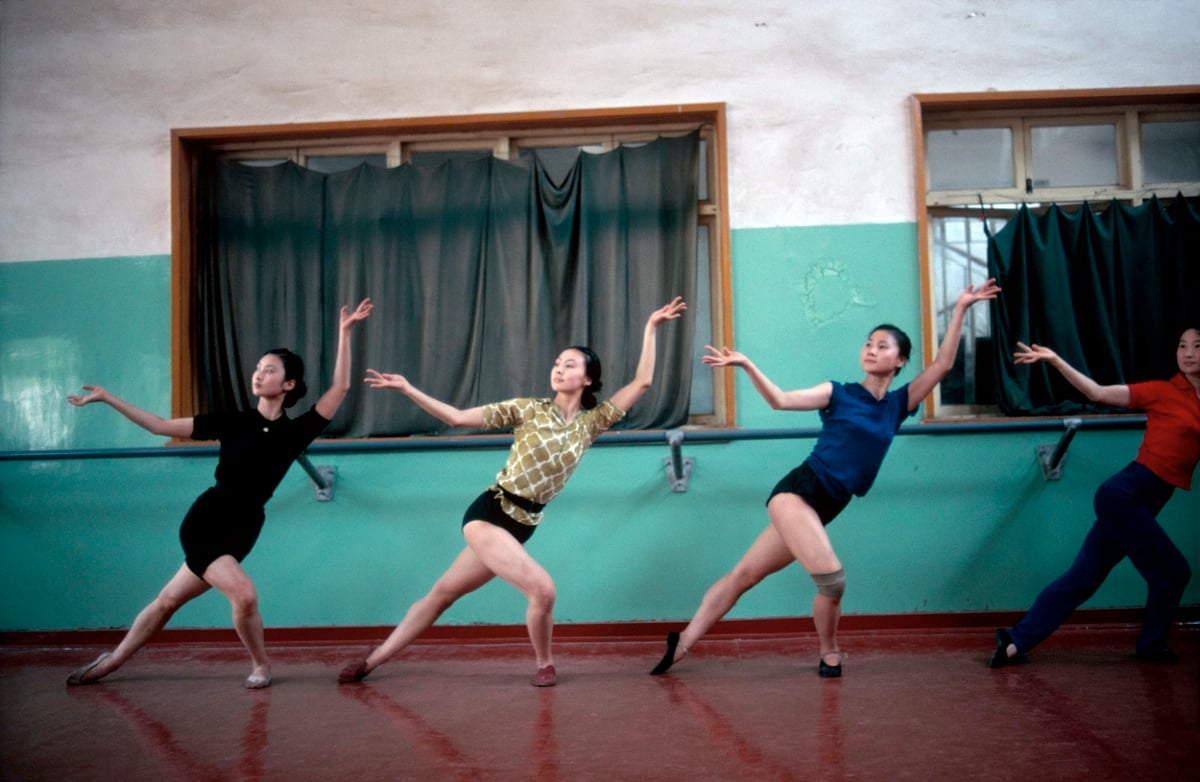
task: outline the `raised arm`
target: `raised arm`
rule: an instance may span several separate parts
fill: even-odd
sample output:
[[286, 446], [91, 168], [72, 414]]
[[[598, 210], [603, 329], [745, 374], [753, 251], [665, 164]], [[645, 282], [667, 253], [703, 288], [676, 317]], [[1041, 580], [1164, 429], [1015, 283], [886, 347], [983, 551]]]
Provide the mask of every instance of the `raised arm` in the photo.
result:
[[135, 424], [153, 434], [175, 438], [190, 438], [193, 432], [194, 422], [192, 417], [182, 418], [166, 419], [136, 406], [112, 394], [100, 386], [92, 385], [82, 385], [90, 393], [83, 395], [68, 395], [67, 401], [74, 406], [81, 407], [94, 402], [101, 402], [107, 404]]
[[706, 345], [707, 355], [701, 358], [704, 364], [715, 367], [735, 366], [744, 369], [756, 389], [764, 399], [773, 409], [802, 411], [823, 409], [828, 405], [832, 395], [832, 383], [827, 381], [811, 388], [783, 391], [774, 383], [749, 359], [745, 355], [727, 348], [718, 349]]
[[648, 319], [644, 328], [642, 348], [634, 379], [612, 395], [611, 400], [621, 411], [628, 411], [644, 394], [651, 387], [656, 361], [656, 331], [662, 323], [679, 318], [686, 309], [686, 305], [681, 297], [677, 296], [669, 303], [652, 313]]
[[1129, 407], [1131, 399], [1129, 385], [1111, 385], [1103, 386], [1068, 364], [1051, 349], [1036, 344], [1030, 345], [1018, 342], [1018, 350], [1013, 357], [1015, 364], [1025, 364], [1046, 363], [1055, 368], [1074, 387], [1090, 400], [1102, 404], [1121, 407]]
[[993, 299], [999, 294], [1001, 289], [995, 284], [995, 278], [990, 278], [977, 291], [972, 283], [960, 295], [957, 301], [948, 327], [932, 363], [921, 372], [908, 384], [908, 407], [910, 411], [916, 408], [927, 395], [940, 383], [953, 367], [956, 359], [964, 317], [967, 310], [977, 302]]
[[338, 345], [333, 376], [329, 389], [320, 397], [315, 406], [318, 413], [325, 419], [332, 419], [349, 391], [351, 382], [350, 373], [350, 336], [354, 325], [358, 322], [367, 319], [374, 305], [366, 297], [352, 313], [344, 305], [340, 311]]
[[367, 369], [368, 376], [364, 380], [372, 388], [381, 388], [399, 391], [416, 403], [423, 410], [448, 425], [459, 428], [476, 428], [484, 426], [483, 407], [476, 407], [464, 410], [437, 399], [416, 388], [402, 374], [382, 373], [372, 369]]

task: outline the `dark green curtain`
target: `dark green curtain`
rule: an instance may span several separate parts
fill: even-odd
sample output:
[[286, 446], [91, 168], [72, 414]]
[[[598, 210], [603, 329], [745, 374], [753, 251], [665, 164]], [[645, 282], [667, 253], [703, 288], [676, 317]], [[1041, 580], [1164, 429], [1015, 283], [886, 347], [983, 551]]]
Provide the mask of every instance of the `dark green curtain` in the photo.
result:
[[[535, 158], [515, 163], [493, 159], [383, 169], [365, 165], [328, 176], [287, 164], [266, 168], [214, 161], [210, 229], [197, 239], [199, 306], [197, 348], [202, 395], [211, 409], [248, 406], [249, 374], [262, 351], [277, 345], [290, 346], [308, 361], [309, 405], [326, 386], [334, 365], [337, 309], [369, 295], [377, 308], [355, 337], [354, 389], [327, 434], [356, 437], [404, 435], [439, 431], [445, 427], [398, 394], [368, 390], [359, 382], [366, 367], [403, 374], [424, 390], [460, 408], [516, 396], [548, 396], [551, 364], [561, 349], [574, 344], [590, 345], [603, 359], [603, 398], [630, 380], [637, 364], [646, 317], [676, 294], [695, 298], [698, 133], [598, 155], [582, 154], [562, 181], [554, 181]], [[687, 316], [659, 330], [659, 357], [654, 386], [622, 422], [621, 428], [671, 428], [687, 421], [694, 325]]]
[[1017, 366], [1010, 359], [1018, 341], [1049, 346], [1073, 366], [1102, 384], [1121, 384], [1171, 376], [1176, 372], [1175, 351], [1178, 337], [1200, 314], [1200, 199], [1177, 197], [1165, 206], [1156, 197], [1134, 208], [1114, 201], [1101, 211], [1086, 205], [1072, 212], [1052, 205], [1040, 216], [1023, 206], [1006, 226], [988, 239], [989, 272], [1004, 290], [992, 304], [998, 406], [1005, 415], [1057, 415], [1112, 411], [1089, 403], [1047, 365]]

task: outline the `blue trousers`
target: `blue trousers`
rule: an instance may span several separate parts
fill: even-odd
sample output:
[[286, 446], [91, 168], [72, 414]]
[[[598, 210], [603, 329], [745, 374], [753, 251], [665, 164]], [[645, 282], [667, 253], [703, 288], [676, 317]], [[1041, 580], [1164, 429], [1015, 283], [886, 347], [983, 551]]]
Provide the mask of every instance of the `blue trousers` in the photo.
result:
[[1071, 567], [1042, 590], [1029, 610], [1009, 632], [1019, 652], [1027, 652], [1055, 631], [1075, 609], [1094, 594], [1114, 567], [1127, 556], [1147, 584], [1148, 592], [1141, 632], [1135, 645], [1138, 654], [1149, 654], [1166, 648], [1167, 633], [1191, 574], [1188, 562], [1155, 519], [1174, 491], [1174, 487], [1159, 478], [1147, 468], [1135, 461], [1103, 483], [1094, 496], [1096, 519]]

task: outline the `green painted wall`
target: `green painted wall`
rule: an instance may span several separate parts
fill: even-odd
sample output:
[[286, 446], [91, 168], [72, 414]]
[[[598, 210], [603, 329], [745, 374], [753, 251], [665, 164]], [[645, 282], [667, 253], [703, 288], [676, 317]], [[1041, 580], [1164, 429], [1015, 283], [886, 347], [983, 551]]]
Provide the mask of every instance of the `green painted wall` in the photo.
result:
[[[1134, 456], [1139, 432], [1083, 432], [1074, 439], [1063, 481], [1045, 482], [1035, 461], [1034, 447], [1057, 437], [1038, 433], [898, 437], [869, 497], [855, 500], [829, 530], [849, 577], [846, 613], [942, 612], [1025, 608], [1044, 583], [1066, 567], [1091, 522], [1091, 495], [1100, 482]], [[762, 503], [773, 481], [807, 455], [810, 439], [684, 445], [697, 464], [688, 493], [672, 494], [663, 473], [666, 445], [594, 447], [529, 546], [557, 581], [559, 623], [685, 619], [711, 581], [726, 571], [767, 522]], [[471, 452], [314, 453], [314, 462], [338, 468], [335, 501], [318, 504], [305, 474], [295, 467], [271, 499], [264, 535], [246, 563], [260, 590], [265, 618], [271, 627], [393, 624], [462, 547], [458, 529], [462, 509], [504, 463], [502, 449]], [[0, 460], [0, 587], [8, 597], [0, 611], [0, 631], [124, 627], [181, 563], [176, 529], [191, 500], [212, 481], [213, 456], [67, 460]], [[158, 256], [0, 265], [0, 451], [143, 447], [160, 443], [107, 408], [72, 409], [62, 398], [84, 381], [102, 383], [144, 407], [166, 413], [169, 405], [169, 259]], [[783, 387], [799, 387], [830, 378], [858, 380], [857, 350], [872, 325], [892, 320], [919, 339], [919, 305], [913, 225], [736, 230], [733, 234], [736, 344]], [[737, 605], [731, 617], [807, 616], [814, 588], [795, 566], [767, 580]], [[442, 622], [520, 624], [525, 609], [518, 593], [495, 582], [452, 608]], [[1160, 519], [1196, 569], [1200, 563], [1200, 498], [1179, 491]], [[745, 428], [817, 426], [816, 414], [772, 412], [738, 374], [739, 424]], [[1088, 606], [1121, 607], [1140, 605], [1145, 593], [1136, 571], [1123, 562]], [[172, 627], [228, 627], [228, 606], [215, 594], [184, 607]], [[1184, 603], [1200, 602], [1195, 578]]]

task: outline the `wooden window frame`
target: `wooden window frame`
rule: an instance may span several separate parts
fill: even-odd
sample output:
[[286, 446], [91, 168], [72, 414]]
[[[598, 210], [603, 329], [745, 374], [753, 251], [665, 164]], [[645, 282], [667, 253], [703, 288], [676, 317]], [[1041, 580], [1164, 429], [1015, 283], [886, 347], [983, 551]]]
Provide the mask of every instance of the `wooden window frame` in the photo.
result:
[[[492, 153], [506, 159], [520, 147], [544, 138], [560, 143], [573, 137], [590, 142], [608, 135], [610, 148], [620, 141], [640, 137], [649, 142], [659, 134], [699, 127], [709, 132], [706, 164], [715, 175], [716, 188], [698, 206], [698, 224], [708, 226], [710, 244], [715, 248], [716, 262], [710, 268], [713, 338], [720, 344], [733, 344], [726, 116], [724, 103], [619, 108], [265, 125], [185, 128], [171, 130], [171, 408], [173, 417], [194, 416], [192, 389], [195, 375], [194, 349], [195, 263], [192, 238], [195, 231], [196, 158], [205, 151], [237, 149], [250, 158], [260, 149], [276, 155], [281, 145], [310, 150], [339, 154], [385, 145], [389, 165], [399, 165], [414, 148], [468, 148], [474, 139], [499, 136], [518, 140], [516, 145], [502, 140]], [[719, 372], [713, 376], [713, 416], [698, 425], [726, 429], [736, 426], [733, 373]], [[419, 138], [408, 145], [395, 138]]]
[[[1089, 115], [1109, 116], [1135, 111], [1145, 117], [1177, 110], [1187, 112], [1200, 105], [1200, 84], [1152, 87], [1073, 90], [913, 94], [910, 101], [913, 129], [914, 199], [916, 206], [922, 321], [925, 326], [922, 353], [926, 367], [932, 362], [937, 348], [937, 315], [930, 241], [930, 210], [928, 198], [924, 136], [926, 125], [941, 121], [963, 122], [965, 127], [976, 121], [1024, 115], [1044, 115], [1059, 118], [1071, 114], [1083, 120]], [[1133, 165], [1127, 150], [1139, 148], [1118, 127], [1119, 173], [1123, 178], [1122, 185], [1115, 188], [1076, 188], [1078, 200], [1097, 199], [1129, 200], [1136, 203], [1153, 195], [1172, 197], [1181, 189], [1168, 185], [1147, 189], [1140, 180], [1140, 167]], [[941, 401], [935, 389], [928, 400], [926, 420], [949, 420], [949, 416], [940, 415]], [[1023, 192], [1022, 182], [1016, 182], [1015, 202], [1033, 200]], [[977, 193], [973, 191], [956, 204], [965, 207]], [[977, 419], [988, 417], [969, 413], [963, 417]], [[995, 191], [985, 191], [985, 195], [1000, 195]]]

